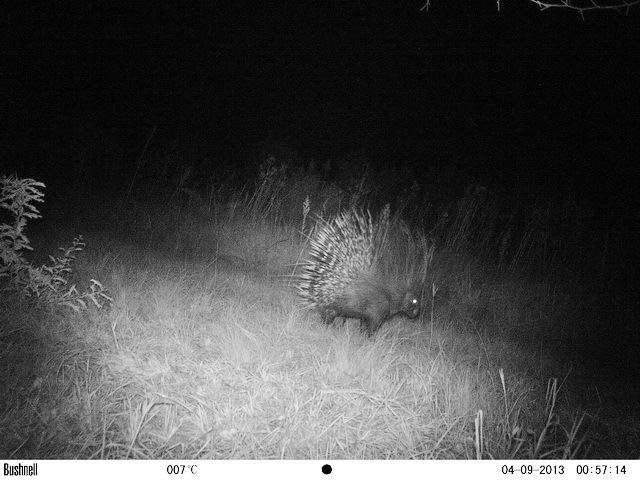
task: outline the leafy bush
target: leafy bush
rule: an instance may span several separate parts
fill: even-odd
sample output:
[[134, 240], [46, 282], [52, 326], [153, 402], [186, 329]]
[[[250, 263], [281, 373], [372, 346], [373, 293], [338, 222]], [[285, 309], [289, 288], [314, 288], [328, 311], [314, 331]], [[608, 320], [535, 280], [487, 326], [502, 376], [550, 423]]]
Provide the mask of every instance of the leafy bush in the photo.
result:
[[25, 233], [26, 226], [28, 219], [42, 218], [34, 203], [43, 201], [44, 194], [41, 190], [45, 185], [32, 179], [19, 179], [14, 176], [2, 176], [0, 180], [0, 207], [8, 211], [14, 219], [12, 223], [0, 224], [0, 279], [3, 283], [3, 289], [13, 288], [29, 298], [35, 298], [48, 305], [61, 305], [71, 308], [76, 312], [87, 310], [90, 301], [95, 307], [100, 308], [107, 302], [112, 301], [99, 281], [91, 279], [91, 285], [87, 287], [83, 293], [79, 292], [73, 283], [70, 287], [68, 282], [76, 252], [82, 251], [85, 245], [81, 235], [74, 239], [71, 246], [66, 248], [58, 248], [63, 253], [57, 257], [50, 256], [52, 264], [35, 267], [24, 258], [25, 251], [33, 250]]

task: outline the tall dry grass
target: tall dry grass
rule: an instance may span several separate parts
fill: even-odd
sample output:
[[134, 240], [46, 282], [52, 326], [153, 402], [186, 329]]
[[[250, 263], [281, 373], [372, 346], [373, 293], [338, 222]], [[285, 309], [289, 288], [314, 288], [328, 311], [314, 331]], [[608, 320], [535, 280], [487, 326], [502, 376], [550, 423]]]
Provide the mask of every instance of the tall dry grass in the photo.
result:
[[[2, 363], [13, 366], [2, 374], [7, 388], [0, 414], [2, 458], [163, 458], [167, 459], [392, 458], [433, 459], [475, 458], [528, 459], [637, 457], [637, 430], [613, 428], [570, 393], [571, 366], [549, 339], [550, 320], [571, 310], [558, 285], [532, 282], [533, 269], [552, 272], [556, 261], [570, 261], [542, 246], [555, 245], [526, 225], [508, 234], [498, 213], [485, 203], [483, 190], [471, 189], [445, 220], [424, 231], [410, 227], [411, 221], [392, 219], [399, 235], [390, 243], [401, 259], [421, 251], [420, 260], [400, 268], [417, 269], [428, 298], [420, 323], [397, 319], [385, 325], [373, 339], [368, 339], [348, 320], [342, 328], [325, 328], [314, 313], [302, 310], [293, 290], [282, 281], [303, 253], [310, 211], [329, 216], [336, 203], [314, 201], [292, 205], [290, 186], [308, 184], [287, 177], [287, 171], [271, 164], [255, 189], [209, 188], [206, 193], [181, 202], [179, 190], [145, 193], [140, 186], [124, 203], [110, 197], [109, 204], [120, 206], [85, 237], [92, 248], [77, 258], [80, 273], [95, 272], [112, 294], [113, 304], [109, 310], [49, 315], [11, 299], [0, 303], [5, 322], [0, 336]], [[345, 197], [346, 206], [366, 199]], [[629, 412], [627, 425], [632, 425], [637, 413]], [[547, 258], [548, 265], [538, 266], [538, 258]]]

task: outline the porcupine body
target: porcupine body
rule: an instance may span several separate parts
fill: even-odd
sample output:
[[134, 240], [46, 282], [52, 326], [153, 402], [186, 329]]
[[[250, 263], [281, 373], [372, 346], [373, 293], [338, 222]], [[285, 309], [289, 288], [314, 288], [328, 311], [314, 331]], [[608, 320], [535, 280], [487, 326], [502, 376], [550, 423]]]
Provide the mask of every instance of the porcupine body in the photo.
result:
[[376, 332], [383, 323], [397, 315], [404, 315], [410, 318], [416, 318], [420, 307], [418, 299], [411, 291], [393, 283], [381, 272], [379, 261], [379, 250], [388, 229], [388, 210], [384, 211], [379, 220], [374, 222], [370, 212], [351, 209], [340, 214], [332, 221], [320, 224], [310, 239], [310, 259], [304, 266], [298, 287], [298, 291], [308, 305], [318, 310], [324, 322], [330, 324], [338, 317], [359, 319], [363, 330], [370, 335]]

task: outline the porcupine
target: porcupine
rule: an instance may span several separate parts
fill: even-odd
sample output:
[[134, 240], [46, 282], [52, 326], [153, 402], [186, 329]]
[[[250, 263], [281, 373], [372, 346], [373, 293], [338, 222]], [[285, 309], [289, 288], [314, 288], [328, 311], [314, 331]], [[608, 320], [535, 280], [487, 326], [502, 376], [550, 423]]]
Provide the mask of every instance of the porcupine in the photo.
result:
[[311, 237], [309, 261], [305, 263], [297, 286], [298, 292], [308, 305], [318, 310], [323, 321], [328, 324], [333, 323], [336, 317], [360, 319], [362, 329], [369, 335], [375, 333], [382, 324], [397, 315], [404, 315], [410, 318], [417, 318], [421, 304], [415, 294], [385, 276], [379, 263], [381, 250], [389, 228], [389, 208], [385, 209], [378, 220], [374, 221], [369, 211], [363, 211], [353, 208], [340, 214], [331, 221], [321, 223]]

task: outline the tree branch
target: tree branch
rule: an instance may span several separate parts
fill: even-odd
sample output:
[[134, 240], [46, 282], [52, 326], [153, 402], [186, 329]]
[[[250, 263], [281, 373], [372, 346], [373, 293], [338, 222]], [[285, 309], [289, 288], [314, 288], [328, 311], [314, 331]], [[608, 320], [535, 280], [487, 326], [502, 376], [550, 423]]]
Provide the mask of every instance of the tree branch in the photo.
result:
[[[593, 10], [610, 10], [623, 11], [628, 15], [630, 8], [640, 4], [640, 0], [552, 0], [527, 0], [539, 6], [542, 11], [552, 8], [565, 8], [577, 11], [584, 20], [584, 13]], [[419, 11], [428, 11], [430, 6], [430, 0], [427, 0]], [[496, 0], [498, 11], [500, 11], [500, 0]]]
[[[630, 8], [636, 5], [640, 4], [640, 0], [553, 0], [549, 1], [545, 0], [528, 0], [531, 2], [539, 6], [542, 11], [546, 10], [550, 8], [565, 8], [575, 10], [584, 18], [584, 12], [595, 10], [609, 10], [624, 11], [628, 14]], [[498, 4], [499, 6], [499, 0], [497, 0]]]

